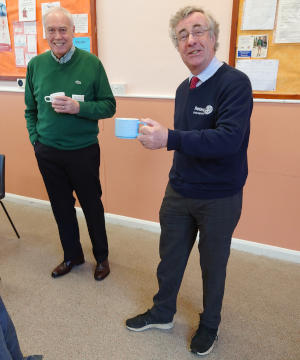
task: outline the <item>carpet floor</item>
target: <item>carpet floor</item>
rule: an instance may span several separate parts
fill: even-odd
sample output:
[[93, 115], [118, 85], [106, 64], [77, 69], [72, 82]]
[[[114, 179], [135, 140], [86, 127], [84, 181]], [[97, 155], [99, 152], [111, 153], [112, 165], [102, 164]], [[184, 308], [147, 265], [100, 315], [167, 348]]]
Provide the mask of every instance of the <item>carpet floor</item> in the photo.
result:
[[[31, 204], [20, 204], [10, 200], [4, 199], [7, 208], [21, 236], [17, 239], [3, 211], [0, 208], [0, 293], [16, 327], [23, 354], [43, 354], [45, 360], [161, 360], [194, 359], [198, 357], [189, 352], [190, 339], [197, 328], [202, 305], [202, 289], [199, 256], [195, 245], [190, 257], [178, 298], [174, 329], [167, 331], [153, 330], [137, 333], [128, 331], [125, 326], [125, 319], [151, 308], [153, 295], [157, 292], [156, 268], [159, 261], [158, 252], [159, 235], [148, 231], [107, 223], [110, 252], [111, 273], [103, 282], [96, 282], [93, 277], [95, 264], [84, 218], [79, 214], [80, 234], [86, 261], [83, 265], [74, 268], [71, 273], [61, 278], [51, 279], [51, 270], [62, 261], [62, 252], [55, 223], [50, 208]], [[228, 266], [226, 288], [223, 305], [219, 339], [213, 352], [205, 358], [212, 360], [300, 360], [300, 265], [232, 250]]]

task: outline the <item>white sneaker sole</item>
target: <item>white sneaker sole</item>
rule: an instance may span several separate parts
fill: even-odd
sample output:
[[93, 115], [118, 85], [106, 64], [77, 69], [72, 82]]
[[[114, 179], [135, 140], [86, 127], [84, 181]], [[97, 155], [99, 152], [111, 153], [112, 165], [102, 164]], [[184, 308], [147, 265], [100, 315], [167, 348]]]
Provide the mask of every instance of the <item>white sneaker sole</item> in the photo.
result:
[[213, 349], [217, 340], [217, 337], [216, 339], [212, 345], [207, 351], [202, 353], [196, 352], [195, 354], [199, 356], [204, 356], [209, 354]]
[[199, 353], [201, 352], [192, 352], [195, 354], [199, 356], [204, 356], [209, 354], [213, 349], [218, 339], [219, 333], [219, 328], [215, 339], [211, 347], [205, 352]]
[[127, 326], [126, 325], [127, 329], [128, 329], [132, 331], [139, 332], [154, 328], [164, 330], [168, 330], [172, 328], [173, 328], [174, 325], [173, 322], [169, 322], [171, 323], [157, 324], [150, 324], [146, 325], [143, 327], [139, 328], [135, 328]]

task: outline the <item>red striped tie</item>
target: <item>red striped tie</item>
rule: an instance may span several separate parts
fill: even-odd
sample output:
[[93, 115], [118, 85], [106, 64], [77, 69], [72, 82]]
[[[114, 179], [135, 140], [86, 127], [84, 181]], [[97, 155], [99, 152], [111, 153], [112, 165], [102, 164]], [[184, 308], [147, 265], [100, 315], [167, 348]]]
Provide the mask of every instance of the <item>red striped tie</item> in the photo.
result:
[[192, 89], [196, 88], [197, 83], [199, 82], [199, 78], [195, 76], [193, 77], [192, 78], [190, 84], [190, 88]]

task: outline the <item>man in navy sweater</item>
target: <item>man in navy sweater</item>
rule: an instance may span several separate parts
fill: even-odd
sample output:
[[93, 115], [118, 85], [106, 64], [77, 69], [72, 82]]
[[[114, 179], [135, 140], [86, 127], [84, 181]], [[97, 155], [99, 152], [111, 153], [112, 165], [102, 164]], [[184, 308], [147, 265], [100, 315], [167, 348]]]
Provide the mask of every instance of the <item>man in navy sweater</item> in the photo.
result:
[[198, 329], [192, 339], [190, 348], [192, 352], [198, 355], [205, 355], [212, 351], [218, 336], [218, 329], [221, 319], [221, 310], [225, 286], [226, 268], [230, 252], [231, 238], [240, 217], [242, 206], [242, 194], [248, 171], [247, 166], [247, 151], [253, 102], [251, 85], [247, 75], [221, 62], [215, 57], [218, 41], [219, 27], [215, 20], [201, 8], [187, 7], [178, 11], [170, 22], [171, 37], [185, 64], [191, 72], [190, 77], [181, 83], [176, 92], [174, 123], [174, 130], [168, 129], [152, 119], [143, 119], [148, 124], [141, 128], [139, 139], [143, 146], [149, 149], [157, 149], [166, 147], [169, 151], [174, 150], [174, 158], [165, 194], [160, 211], [161, 236], [160, 241], [160, 262], [157, 272], [159, 289], [153, 300], [152, 309], [125, 322], [128, 330], [139, 331], [151, 328], [170, 329], [173, 325], [177, 296], [190, 253], [199, 231], [199, 241], [198, 245], [203, 285], [203, 308]]

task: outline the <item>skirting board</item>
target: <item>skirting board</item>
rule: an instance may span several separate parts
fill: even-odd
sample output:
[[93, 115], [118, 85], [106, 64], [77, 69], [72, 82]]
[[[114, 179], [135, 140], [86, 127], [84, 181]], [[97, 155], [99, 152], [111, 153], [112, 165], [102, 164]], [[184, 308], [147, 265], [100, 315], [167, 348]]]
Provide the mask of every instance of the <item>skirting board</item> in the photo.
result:
[[[233, 238], [231, 247], [237, 250], [268, 257], [289, 262], [300, 263], [300, 251], [297, 251], [259, 243]], [[157, 233], [160, 233], [160, 223], [128, 217], [120, 215], [105, 213], [105, 218], [108, 223], [121, 225], [133, 228], [141, 229]], [[13, 202], [17, 202], [39, 207], [49, 207], [51, 202], [47, 201], [13, 194], [6, 193], [6, 198]], [[78, 207], [76, 208], [78, 215], [83, 216], [82, 209]]]

